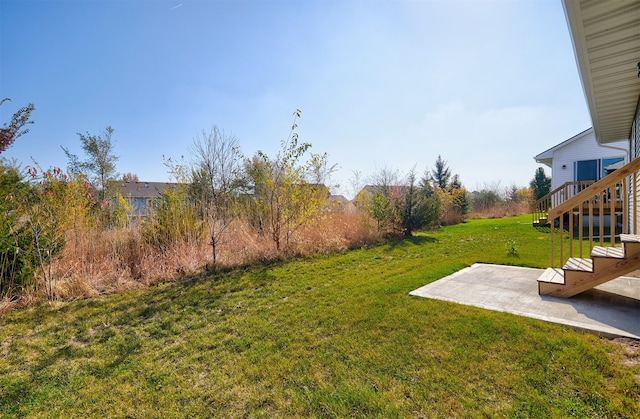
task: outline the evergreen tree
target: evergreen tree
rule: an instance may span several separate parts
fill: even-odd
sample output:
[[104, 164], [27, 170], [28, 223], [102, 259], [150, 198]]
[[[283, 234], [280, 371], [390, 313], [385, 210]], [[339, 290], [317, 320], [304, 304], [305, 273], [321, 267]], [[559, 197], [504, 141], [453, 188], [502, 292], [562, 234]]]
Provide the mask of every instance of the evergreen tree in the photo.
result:
[[536, 170], [534, 178], [530, 181], [530, 186], [533, 191], [533, 196], [536, 201], [549, 193], [551, 189], [551, 178], [547, 176], [543, 168], [541, 166]]
[[448, 166], [446, 161], [442, 159], [442, 158], [439, 154], [436, 161], [434, 170], [432, 172], [432, 178], [433, 182], [443, 190], [446, 190], [449, 184], [449, 181], [451, 177], [451, 172]]

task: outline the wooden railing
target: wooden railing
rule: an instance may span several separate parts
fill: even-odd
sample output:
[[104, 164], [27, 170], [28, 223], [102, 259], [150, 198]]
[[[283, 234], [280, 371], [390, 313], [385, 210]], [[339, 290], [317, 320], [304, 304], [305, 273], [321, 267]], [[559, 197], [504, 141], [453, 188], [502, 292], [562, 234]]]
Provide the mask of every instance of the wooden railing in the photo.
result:
[[538, 222], [541, 218], [546, 218], [549, 210], [561, 204], [595, 182], [591, 180], [589, 181], [579, 181], [567, 182], [559, 187], [550, 192], [538, 200], [533, 204], [531, 209], [534, 222]]
[[560, 267], [572, 256], [582, 257], [585, 252], [588, 256], [595, 243], [601, 246], [615, 246], [620, 233], [629, 233], [636, 234], [637, 218], [637, 196], [640, 186], [639, 182], [640, 158], [636, 159], [598, 181], [587, 187], [557, 206], [551, 208], [548, 212], [548, 218], [551, 228], [551, 267], [555, 267], [555, 258], [559, 255]]

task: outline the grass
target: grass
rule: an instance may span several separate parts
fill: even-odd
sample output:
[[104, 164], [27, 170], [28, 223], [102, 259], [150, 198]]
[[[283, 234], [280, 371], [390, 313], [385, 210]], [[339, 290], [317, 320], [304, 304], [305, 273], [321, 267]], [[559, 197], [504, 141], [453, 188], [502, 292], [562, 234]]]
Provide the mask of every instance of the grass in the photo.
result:
[[[548, 236], [526, 224], [527, 217], [473, 221], [428, 234], [365, 249], [160, 284], [152, 288], [67, 303], [47, 303], [8, 313], [0, 321], [0, 416], [15, 417], [492, 417], [637, 417], [640, 406], [639, 366], [622, 366], [620, 349], [605, 339], [541, 321], [446, 302], [407, 296], [409, 291], [477, 262], [544, 267], [548, 258]], [[517, 254], [507, 251], [517, 237]]]

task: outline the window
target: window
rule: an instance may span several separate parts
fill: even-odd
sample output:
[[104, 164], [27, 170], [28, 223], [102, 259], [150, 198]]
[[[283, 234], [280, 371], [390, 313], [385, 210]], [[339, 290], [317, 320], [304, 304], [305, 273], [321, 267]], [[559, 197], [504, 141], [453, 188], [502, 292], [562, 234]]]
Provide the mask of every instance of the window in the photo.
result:
[[574, 178], [576, 181], [599, 180], [599, 160], [587, 160], [583, 161], [578, 161], [574, 163]]
[[625, 158], [619, 157], [617, 158], [610, 158], [602, 159], [602, 172], [601, 177], [603, 177], [620, 167], [612, 166], [616, 163], [623, 162]]
[[614, 158], [609, 158], [588, 160], [578, 161], [574, 162], [574, 181], [586, 181], [590, 180], [597, 181], [615, 169], [615, 167], [610, 167], [616, 163], [624, 161], [624, 157], [616, 157]]

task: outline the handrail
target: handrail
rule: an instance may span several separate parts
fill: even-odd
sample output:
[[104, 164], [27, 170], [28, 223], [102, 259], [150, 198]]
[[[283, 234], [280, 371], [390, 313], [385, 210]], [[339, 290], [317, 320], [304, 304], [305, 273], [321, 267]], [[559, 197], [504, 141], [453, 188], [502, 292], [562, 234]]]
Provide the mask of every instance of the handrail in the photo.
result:
[[587, 181], [575, 181], [567, 182], [550, 192], [532, 204], [531, 209], [534, 224], [542, 218], [546, 218], [550, 209], [564, 202], [568, 199], [595, 182], [592, 179]]
[[569, 181], [571, 182], [566, 182], [552, 191], [548, 193], [543, 197], [537, 200], [534, 204], [536, 207], [543, 202], [548, 199], [552, 196], [563, 190], [567, 191], [569, 186], [578, 186], [591, 185], [596, 181]]
[[574, 207], [594, 191], [599, 190], [603, 186], [613, 182], [619, 181], [637, 171], [640, 170], [640, 158], [636, 158], [635, 160], [620, 168], [584, 189], [579, 193], [570, 198], [561, 204], [553, 208], [549, 212], [549, 218], [556, 218], [568, 209]]
[[[582, 257], [588, 241], [589, 252], [593, 249], [595, 240], [601, 246], [605, 245], [605, 237], [609, 236], [608, 245], [615, 246], [617, 237], [624, 233], [635, 233], [638, 219], [638, 209], [637, 192], [640, 188], [640, 157], [636, 159], [584, 189], [560, 204], [550, 209], [547, 216], [550, 224], [551, 268], [555, 263], [555, 257], [559, 254], [561, 264], [574, 255], [574, 246], [578, 251], [578, 256]], [[560, 237], [556, 245], [555, 230], [559, 230]], [[568, 258], [565, 258], [565, 247], [568, 247]]]

